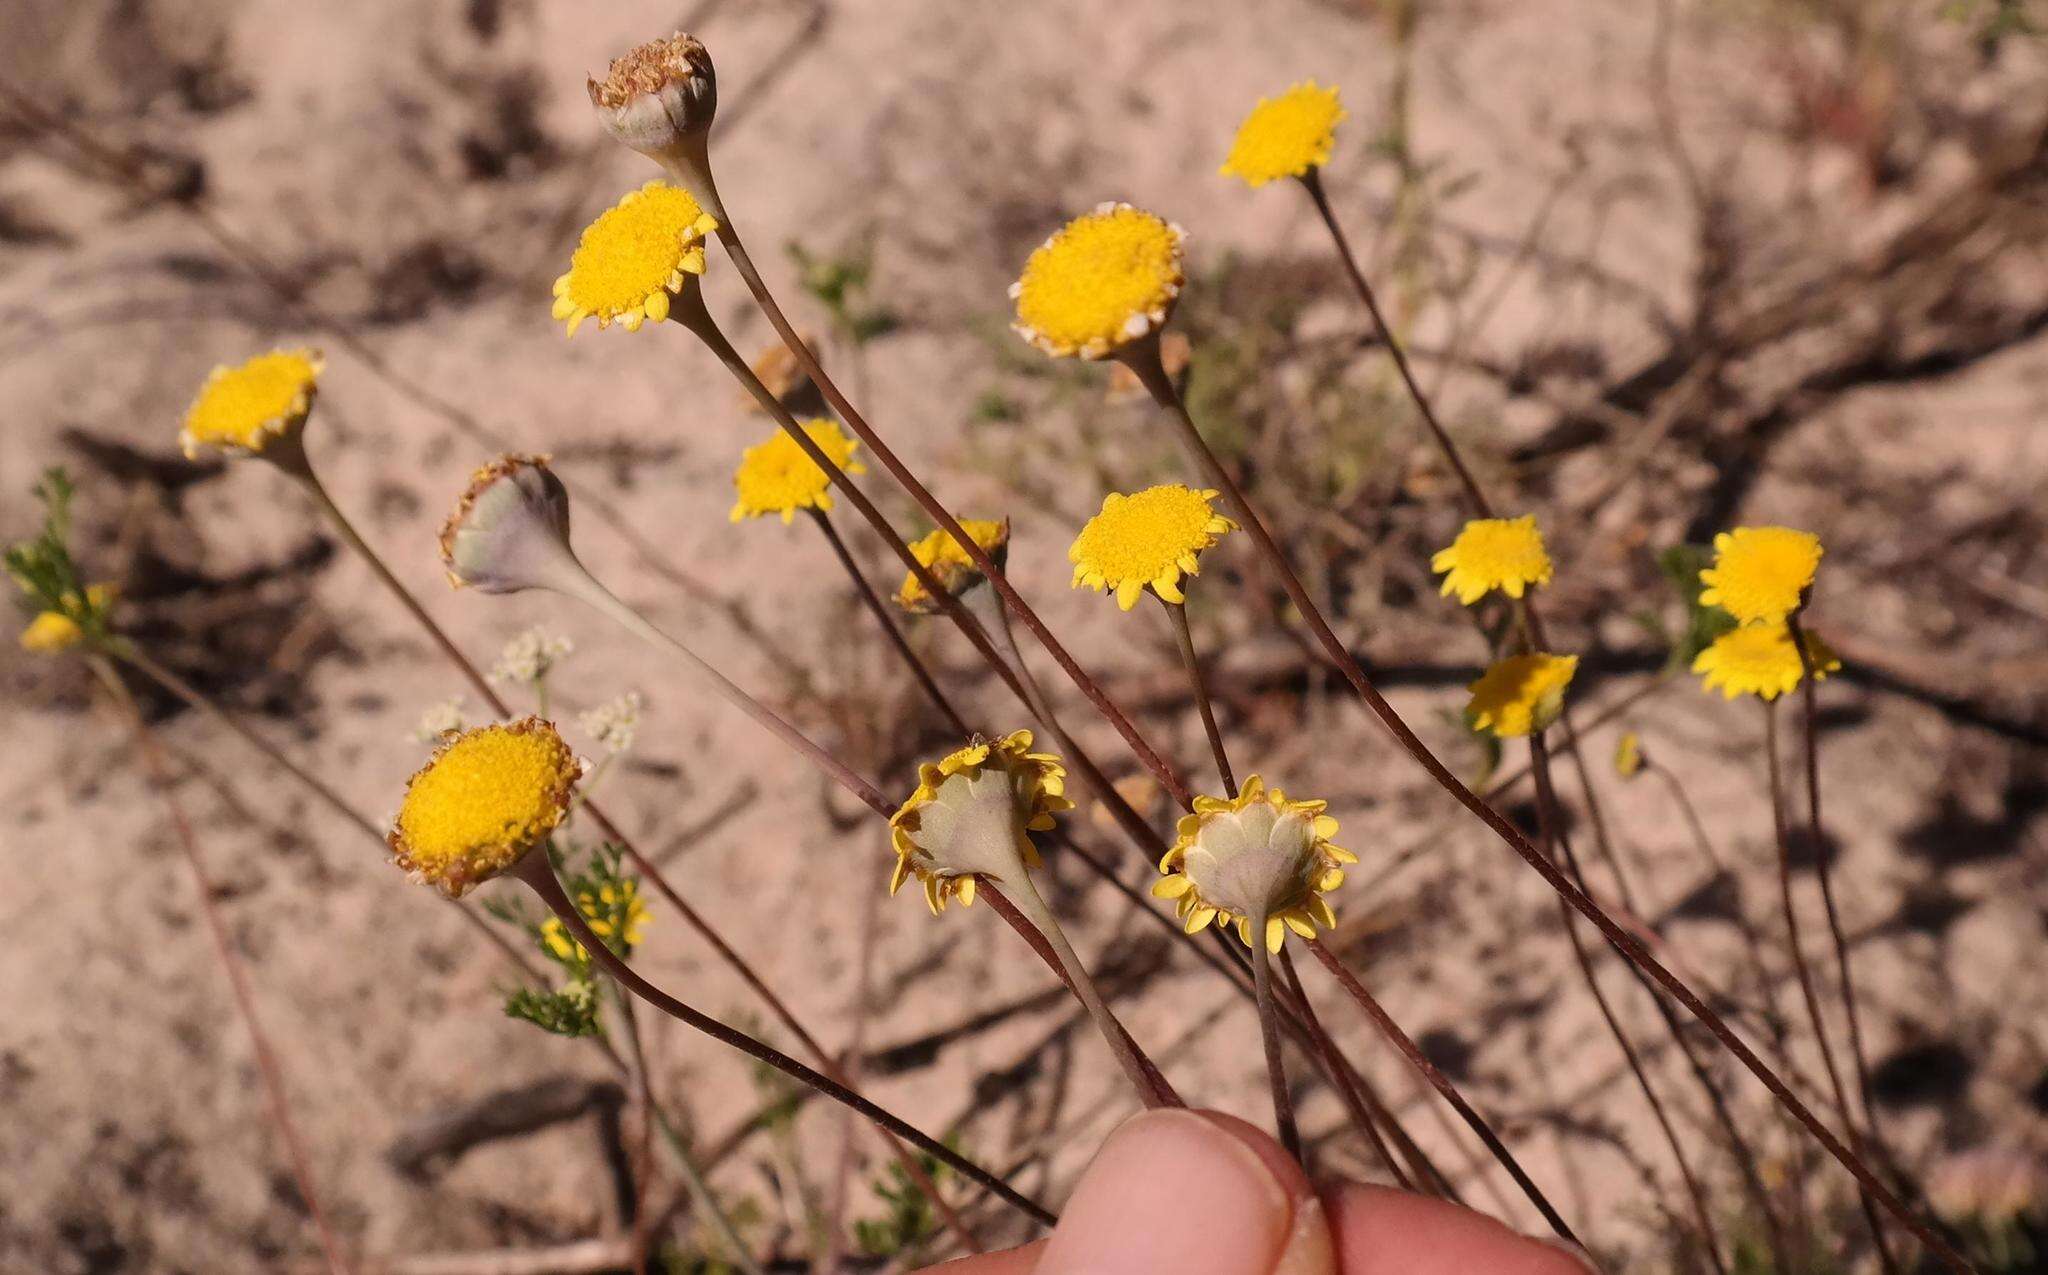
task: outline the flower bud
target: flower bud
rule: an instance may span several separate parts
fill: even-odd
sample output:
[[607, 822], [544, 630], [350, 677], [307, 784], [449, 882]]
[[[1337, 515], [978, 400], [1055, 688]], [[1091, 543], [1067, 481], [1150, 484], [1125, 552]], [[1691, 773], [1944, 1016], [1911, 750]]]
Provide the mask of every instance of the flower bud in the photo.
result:
[[452, 585], [473, 587], [489, 593], [510, 593], [532, 588], [561, 588], [564, 582], [584, 576], [569, 546], [569, 507], [566, 489], [548, 467], [546, 455], [505, 454], [478, 469], [440, 533], [441, 554]]

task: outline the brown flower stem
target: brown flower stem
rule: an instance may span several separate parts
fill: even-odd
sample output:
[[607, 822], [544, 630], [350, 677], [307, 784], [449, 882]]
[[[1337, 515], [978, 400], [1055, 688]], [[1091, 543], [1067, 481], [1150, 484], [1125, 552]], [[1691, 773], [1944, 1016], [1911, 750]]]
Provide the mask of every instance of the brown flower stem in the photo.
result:
[[1256, 1001], [1263, 1050], [1279, 1140], [1288, 1155], [1298, 1162], [1302, 1161], [1302, 1144], [1287, 1078], [1276, 1015], [1271, 967], [1271, 955], [1265, 934], [1269, 918], [1262, 914], [1250, 916], [1252, 959], [1255, 981]]
[[1602, 933], [1603, 937], [1676, 999], [1736, 1057], [1846, 1170], [1953, 1272], [1969, 1272], [1969, 1266], [1953, 1247], [1914, 1216], [1858, 1155], [1813, 1114], [1785, 1082], [1689, 986], [1658, 961], [1641, 940], [1629, 932], [1535, 848], [1511, 822], [1483, 802], [1428, 749], [1373, 684], [1326, 621], [1262, 521], [1250, 507], [1240, 487], [1202, 439], [1158, 359], [1156, 341], [1125, 346], [1125, 360], [1191, 446], [1199, 452], [1212, 483], [1227, 496], [1234, 514], [1268, 562], [1325, 653], [1395, 740], [1433, 780], [1483, 823]]
[[1871, 1094], [1870, 1075], [1852, 974], [1849, 950], [1832, 886], [1832, 863], [1824, 840], [1818, 758], [1817, 668], [1796, 610], [1785, 617], [1788, 632], [1801, 663], [1805, 776], [1811, 841], [1816, 860], [1816, 873], [1836, 958], [1849, 1039], [1849, 1050], [1857, 1081], [1865, 1129], [1872, 1144], [1884, 1153]]
[[965, 736], [974, 733], [937, 682], [923, 660], [910, 644], [885, 602], [867, 578], [827, 514], [823, 510], [812, 509], [806, 511], [825, 539], [868, 610], [926, 696], [958, 734]]
[[1461, 1117], [1513, 1179], [1558, 1236], [1574, 1243], [1578, 1242], [1570, 1228], [1488, 1124], [1374, 998], [1364, 986], [1319, 939], [1309, 939], [1306, 945], [1386, 1038]]
[[163, 754], [132, 696], [105, 657], [97, 654], [88, 658], [94, 673], [129, 721], [150, 782], [164, 802], [192, 879], [216, 958], [228, 980], [235, 1005], [250, 1040], [270, 1119], [282, 1145], [294, 1183], [313, 1223], [328, 1269], [333, 1275], [348, 1275], [350, 1270], [316, 1188], [309, 1157], [293, 1116], [287, 1085], [260, 1016], [245, 965], [234, 946], [218, 906], [216, 886], [208, 872], [192, 826], [174, 792]]
[[[1562, 898], [1557, 899], [1558, 909], [1581, 975], [1665, 1139], [1680, 1174], [1693, 1209], [1698, 1236], [1715, 1270], [1723, 1275], [1729, 1270], [1715, 1237], [1715, 1224], [1705, 1193], [1659, 1095], [1649, 1081], [1637, 1049], [1628, 1036], [1597, 977], [1591, 957], [1579, 929], [1579, 920]], [[1548, 750], [1541, 730], [1528, 736], [1535, 779], [1540, 840], [1552, 851], [1565, 843]]]
[[1160, 603], [1169, 615], [1185, 669], [1188, 674], [1192, 691], [1221, 781], [1227, 796], [1235, 800], [1239, 792], [1207, 689], [1186, 614], [1185, 604], [1170, 603], [1161, 598]]
[[1398, 1186], [1411, 1191], [1418, 1188], [1388, 1145], [1379, 1128], [1380, 1123], [1390, 1123], [1390, 1114], [1380, 1107], [1375, 1096], [1363, 1086], [1322, 1026], [1305, 992], [1289, 951], [1283, 947], [1281, 967], [1294, 1010], [1300, 1017], [1312, 1047], [1356, 1127], [1362, 1132], [1379, 1160]]
[[1056, 1223], [1056, 1216], [971, 1160], [854, 1091], [759, 1040], [693, 1008], [645, 980], [596, 936], [558, 881], [546, 854], [528, 853], [509, 873], [527, 884], [612, 978], [649, 1004], [715, 1040], [772, 1067], [820, 1094], [852, 1109], [909, 1142], [1044, 1225]]
[[620, 996], [618, 1004], [622, 1034], [627, 1039], [633, 1100], [640, 1118], [637, 1153], [633, 1158], [634, 1195], [632, 1216], [625, 1220], [630, 1232], [634, 1275], [646, 1275], [649, 1219], [646, 1215], [646, 1200], [652, 1174], [652, 1141], [653, 1103], [651, 1074], [630, 997]]
[[[988, 577], [1008, 608], [1055, 661], [1100, 715], [1116, 729], [1140, 761], [1183, 808], [1190, 805], [1191, 793], [1163, 758], [1144, 738], [1128, 717], [1055, 637], [1009, 582], [1001, 569], [961, 526], [959, 522], [907, 468], [842, 393], [792, 327], [760, 276], [730, 220], [723, 218], [717, 234], [745, 283], [789, 350], [838, 413], [893, 478], [939, 526], [953, 536], [981, 572]], [[713, 349], [730, 368], [747, 370], [747, 378], [758, 384], [747, 365], [720, 339], [726, 350]], [[812, 456], [851, 495], [854, 486], [821, 454]], [[809, 453], [818, 451], [806, 436], [798, 440]], [[683, 308], [699, 289], [686, 288]], [[763, 402], [764, 408], [774, 401], [771, 393]], [[773, 409], [786, 416], [778, 403]]]
[[[252, 749], [280, 767], [335, 814], [374, 842], [381, 857], [389, 857], [387, 838], [367, 818], [347, 803], [335, 790], [241, 720], [127, 640], [118, 637], [106, 647], [108, 654], [140, 672], [186, 705], [229, 730]], [[537, 967], [495, 927], [471, 911], [457, 906], [455, 910], [471, 928], [493, 945], [530, 983], [542, 981]]]
[[1092, 981], [1056, 925], [1045, 926], [1031, 919], [1031, 913], [1046, 915], [1048, 910], [1026, 873], [1020, 878], [1022, 907], [988, 879], [978, 883], [977, 898], [985, 898], [1080, 1002], [1108, 1041], [1120, 1065], [1147, 1108], [1182, 1107], [1186, 1105], [1161, 1072], [1102, 1001]]
[[[1787, 821], [1775, 701], [1760, 700], [1765, 726], [1766, 755], [1773, 826], [1778, 847], [1779, 889], [1789, 955], [1822, 1059], [1824, 1073], [1852, 1145], [1861, 1148], [1861, 1140], [1837, 1062], [1814, 980], [1805, 955], [1802, 929], [1794, 902], [1791, 859], [1792, 851]], [[1879, 1259], [1887, 1275], [1897, 1275], [1898, 1269], [1870, 1190], [1859, 1193], [1859, 1201], [1872, 1234]], [[1910, 1230], [1916, 1226], [1915, 1220], [1902, 1216]], [[1815, 853], [1824, 854], [1822, 847], [1815, 845]]]

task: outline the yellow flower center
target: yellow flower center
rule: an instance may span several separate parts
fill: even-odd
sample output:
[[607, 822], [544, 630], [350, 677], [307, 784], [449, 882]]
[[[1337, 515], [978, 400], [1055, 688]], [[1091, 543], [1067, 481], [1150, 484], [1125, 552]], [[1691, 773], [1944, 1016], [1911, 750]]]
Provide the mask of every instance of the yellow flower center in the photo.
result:
[[493, 725], [469, 731], [449, 743], [411, 781], [390, 839], [400, 864], [455, 895], [505, 869], [549, 834], [563, 819], [581, 766], [551, 725], [532, 717], [510, 725]]
[[1182, 574], [1199, 574], [1199, 555], [1238, 524], [1214, 512], [1211, 502], [1219, 493], [1173, 484], [1156, 486], [1131, 495], [1108, 494], [1099, 513], [1087, 523], [1069, 550], [1074, 585], [1115, 591], [1120, 607], [1130, 610], [1148, 585], [1166, 602], [1179, 603], [1185, 598], [1178, 585]]
[[[829, 510], [832, 506], [829, 476], [788, 433], [779, 431], [764, 442], [746, 450], [733, 478], [738, 497], [729, 517], [735, 522], [748, 518], [778, 513], [785, 524], [792, 521], [797, 510], [807, 508]], [[844, 473], [863, 474], [866, 466], [850, 458], [858, 445], [829, 420], [815, 419], [803, 425], [806, 434]]]
[[261, 354], [238, 366], [216, 366], [184, 418], [182, 440], [188, 456], [203, 447], [227, 447], [260, 452], [269, 440], [303, 421], [311, 407], [323, 361], [315, 352], [302, 349]]
[[705, 271], [704, 239], [718, 224], [687, 191], [657, 180], [629, 193], [584, 230], [568, 271], [555, 281], [553, 316], [566, 322], [570, 336], [586, 318], [595, 317], [602, 328], [617, 320], [636, 332], [643, 322], [667, 318], [671, 294], [682, 290], [688, 277]]
[[[909, 546], [916, 559], [926, 567], [947, 592], [957, 595], [982, 578], [980, 570], [968, 553], [943, 527], [929, 533]], [[959, 524], [985, 553], [998, 560], [1009, 539], [1008, 519], [992, 520], [962, 519]], [[913, 573], [907, 572], [895, 598], [900, 606], [914, 612], [930, 612], [938, 604]]]
[[1466, 523], [1451, 546], [1433, 555], [1431, 569], [1446, 574], [1441, 593], [1456, 594], [1462, 604], [1471, 605], [1496, 588], [1513, 598], [1520, 598], [1528, 585], [1549, 583], [1553, 568], [1532, 514], [1514, 519], [1476, 519]]
[[1052, 355], [1097, 358], [1163, 324], [1184, 282], [1181, 230], [1157, 216], [1126, 204], [1105, 204], [1067, 224], [1033, 252], [1011, 294], [1016, 301], [1017, 331], [1028, 340]]
[[1702, 571], [1701, 604], [1721, 607], [1743, 624], [1778, 624], [1799, 607], [1806, 589], [1812, 584], [1823, 550], [1817, 535], [1784, 527], [1743, 527], [1715, 536], [1716, 557], [1712, 566]]
[[1347, 117], [1336, 91], [1309, 81], [1295, 85], [1276, 98], [1262, 98], [1241, 124], [1220, 173], [1237, 176], [1255, 188], [1278, 178], [1304, 176], [1310, 169], [1325, 164], [1332, 154], [1335, 126]]
[[[1703, 677], [1703, 690], [1720, 690], [1727, 699], [1750, 693], [1769, 701], [1796, 688], [1804, 676], [1803, 664], [1785, 626], [1778, 624], [1756, 624], [1737, 627], [1719, 637], [1696, 657], [1691, 669]], [[1815, 635], [1808, 634], [1808, 653], [1819, 679], [1841, 667], [1839, 659]]]
[[1526, 736], [1549, 726], [1561, 712], [1564, 694], [1575, 673], [1578, 657], [1534, 653], [1510, 657], [1497, 662], [1469, 687], [1471, 697], [1467, 713], [1474, 728], [1503, 737]]

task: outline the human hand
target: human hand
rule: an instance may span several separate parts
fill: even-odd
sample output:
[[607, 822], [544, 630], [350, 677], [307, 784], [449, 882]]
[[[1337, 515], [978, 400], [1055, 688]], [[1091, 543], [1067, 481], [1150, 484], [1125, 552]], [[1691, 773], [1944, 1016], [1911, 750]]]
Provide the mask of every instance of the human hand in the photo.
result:
[[1586, 1260], [1561, 1246], [1520, 1236], [1500, 1223], [1462, 1206], [1386, 1188], [1344, 1183], [1319, 1192], [1273, 1139], [1250, 1124], [1221, 1113], [1155, 1109], [1132, 1118], [1113, 1133], [1079, 1183], [1051, 1237], [1023, 1247], [928, 1268], [932, 1275], [1588, 1275]]

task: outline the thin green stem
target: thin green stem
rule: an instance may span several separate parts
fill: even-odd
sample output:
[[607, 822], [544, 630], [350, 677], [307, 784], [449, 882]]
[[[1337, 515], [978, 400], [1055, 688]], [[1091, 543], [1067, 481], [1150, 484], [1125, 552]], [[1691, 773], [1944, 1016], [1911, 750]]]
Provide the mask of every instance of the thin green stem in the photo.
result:
[[1195, 701], [1226, 796], [1234, 800], [1239, 792], [1220, 729], [1216, 720], [1187, 617], [1185, 604], [1176, 604], [1160, 599], [1161, 605], [1168, 613]]

